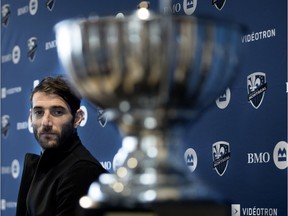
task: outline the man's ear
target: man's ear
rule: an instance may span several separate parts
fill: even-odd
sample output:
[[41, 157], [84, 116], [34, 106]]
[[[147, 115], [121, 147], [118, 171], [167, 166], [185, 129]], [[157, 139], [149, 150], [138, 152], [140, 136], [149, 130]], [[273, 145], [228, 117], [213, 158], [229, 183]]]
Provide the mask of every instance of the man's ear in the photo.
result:
[[81, 123], [83, 119], [84, 121], [84, 113], [82, 109], [79, 109], [76, 111], [74, 123], [74, 127], [77, 128]]

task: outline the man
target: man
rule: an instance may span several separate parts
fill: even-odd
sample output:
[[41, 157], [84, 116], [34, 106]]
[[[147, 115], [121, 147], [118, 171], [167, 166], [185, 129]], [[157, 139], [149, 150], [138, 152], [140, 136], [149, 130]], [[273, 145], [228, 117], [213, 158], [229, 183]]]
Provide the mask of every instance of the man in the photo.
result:
[[82, 144], [77, 132], [77, 128], [83, 119], [84, 114], [80, 107], [80, 98], [76, 96], [74, 92], [62, 76], [44, 78], [33, 90], [30, 99], [31, 108], [30, 111], [30, 119], [32, 123], [33, 131], [35, 138], [40, 145], [42, 150], [40, 156], [33, 154], [26, 154], [21, 182], [18, 197], [16, 216], [23, 216], [27, 215], [32, 216], [69, 216], [74, 215], [78, 205], [80, 197], [86, 194], [90, 185], [93, 181], [97, 180], [100, 174], [107, 172], [101, 165], [88, 151]]

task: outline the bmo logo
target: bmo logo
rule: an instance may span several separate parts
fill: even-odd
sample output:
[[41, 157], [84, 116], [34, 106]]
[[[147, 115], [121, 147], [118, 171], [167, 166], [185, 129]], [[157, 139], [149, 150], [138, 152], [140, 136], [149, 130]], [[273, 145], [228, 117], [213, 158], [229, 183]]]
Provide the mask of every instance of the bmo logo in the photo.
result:
[[257, 164], [268, 163], [270, 160], [270, 154], [267, 152], [262, 152], [258, 153], [248, 153], [247, 156], [247, 163], [250, 164]]

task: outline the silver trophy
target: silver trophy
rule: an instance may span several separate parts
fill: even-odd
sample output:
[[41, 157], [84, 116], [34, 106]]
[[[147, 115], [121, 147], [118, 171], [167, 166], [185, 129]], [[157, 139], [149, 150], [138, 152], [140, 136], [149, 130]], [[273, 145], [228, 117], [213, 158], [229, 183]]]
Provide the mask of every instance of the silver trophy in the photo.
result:
[[93, 183], [86, 198], [86, 207], [94, 207], [102, 203], [108, 202], [113, 205], [132, 205], [136, 203], [146, 203], [170, 200], [194, 199], [198, 200], [205, 199], [211, 195], [208, 189], [202, 185], [188, 169], [181, 151], [182, 130], [187, 123], [191, 124], [209, 105], [217, 99], [230, 82], [236, 70], [239, 61], [240, 41], [242, 30], [238, 25], [224, 22], [201, 18], [184, 16], [158, 15], [144, 8], [140, 8], [131, 15], [123, 18], [109, 17], [65, 20], [55, 26], [58, 54], [64, 68], [70, 76], [72, 84], [78, 89], [80, 93], [92, 103], [105, 109], [106, 114], [115, 121], [124, 135], [121, 151], [122, 159], [114, 173], [101, 175], [98, 183]]

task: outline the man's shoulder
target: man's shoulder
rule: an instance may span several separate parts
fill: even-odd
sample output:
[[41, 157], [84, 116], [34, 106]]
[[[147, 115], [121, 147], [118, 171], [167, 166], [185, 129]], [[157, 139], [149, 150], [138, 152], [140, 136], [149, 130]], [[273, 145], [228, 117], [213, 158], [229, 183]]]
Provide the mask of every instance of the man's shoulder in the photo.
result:
[[73, 156], [75, 160], [75, 166], [80, 166], [80, 167], [84, 165], [85, 163], [87, 166], [88, 167], [92, 167], [90, 168], [96, 167], [100, 170], [104, 172], [105, 172], [105, 170], [102, 166], [100, 162], [92, 155], [84, 145], [80, 144], [81, 145], [77, 146], [72, 153]]
[[72, 155], [78, 159], [79, 160], [90, 161], [94, 162], [92, 161], [97, 161], [97, 160], [91, 153], [83, 144], [79, 144], [72, 152]]
[[26, 153], [25, 155], [24, 164], [30, 165], [31, 164], [37, 164], [40, 159], [40, 156], [36, 154], [32, 153]]
[[100, 162], [95, 158], [93, 157], [89, 151], [84, 148], [85, 149], [81, 148], [76, 151], [73, 151], [71, 155], [70, 154], [71, 159], [70, 164], [66, 167], [65, 172], [65, 176], [73, 176], [73, 178], [77, 179], [77, 177], [81, 176], [81, 180], [84, 175], [86, 178], [95, 180], [96, 179], [103, 173], [107, 173], [109, 172], [105, 169], [104, 169]]

